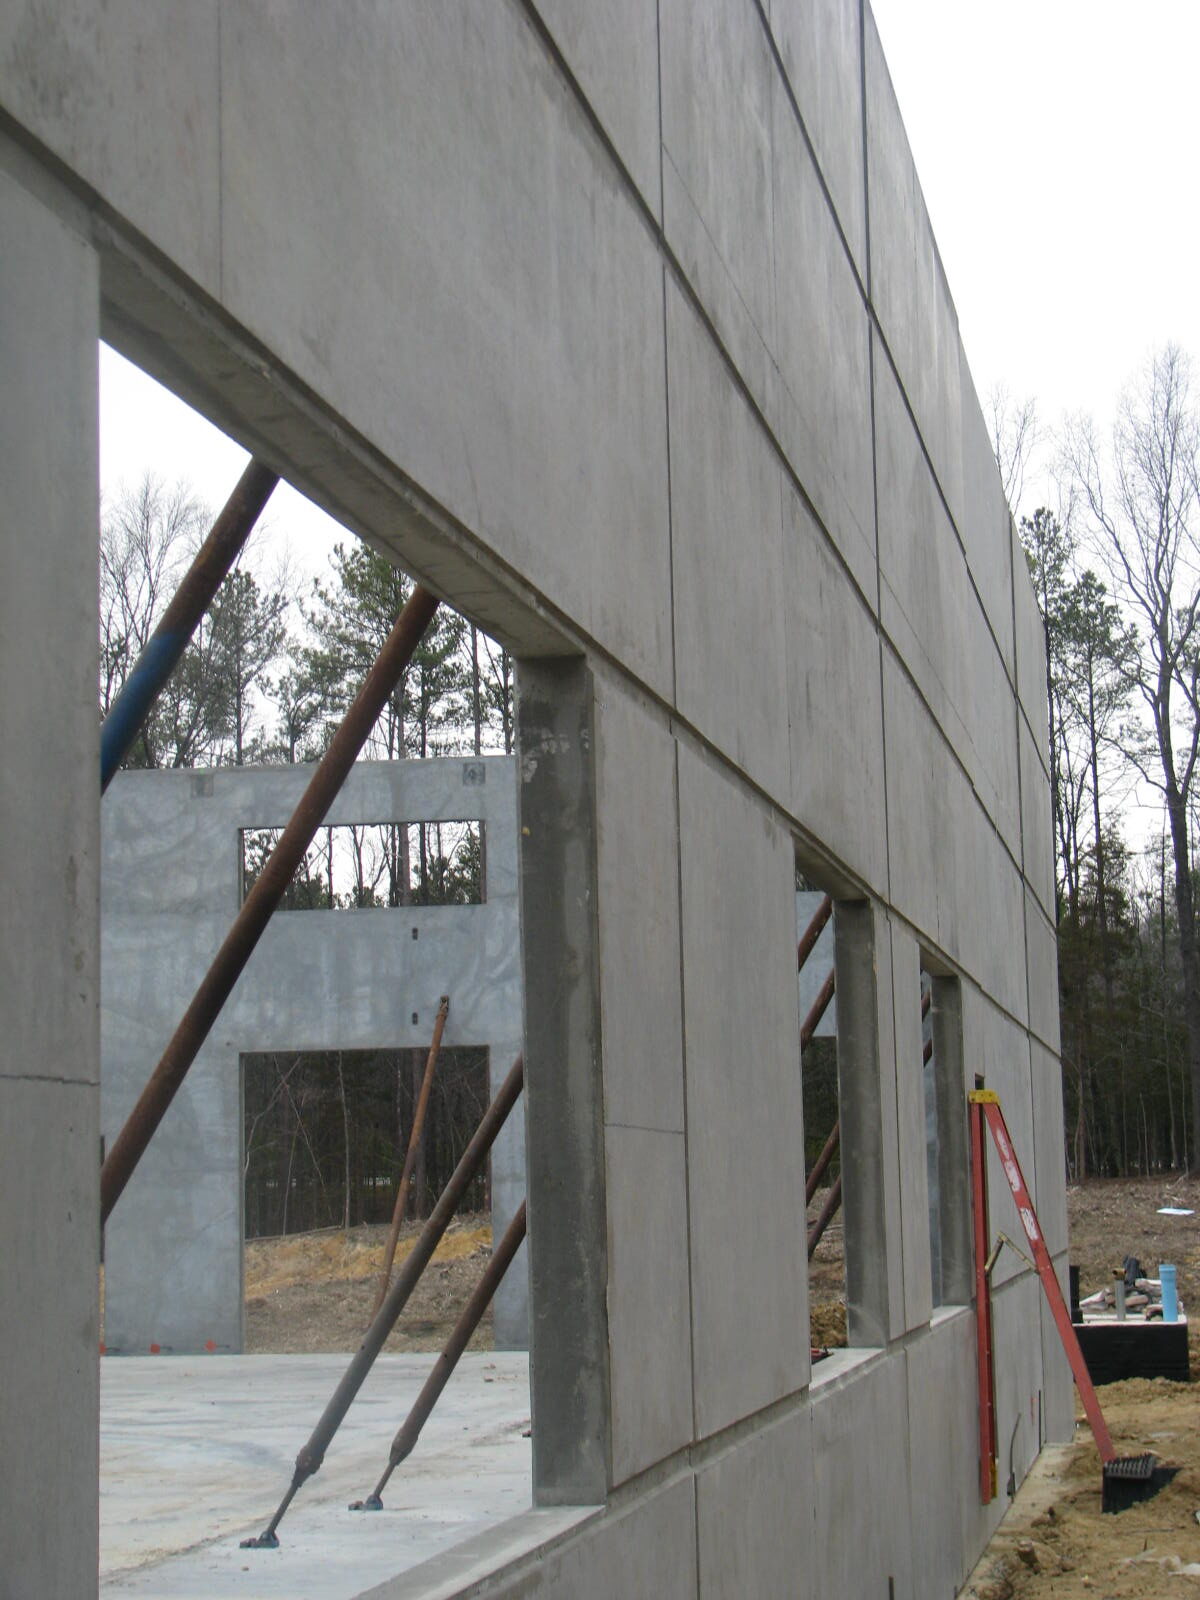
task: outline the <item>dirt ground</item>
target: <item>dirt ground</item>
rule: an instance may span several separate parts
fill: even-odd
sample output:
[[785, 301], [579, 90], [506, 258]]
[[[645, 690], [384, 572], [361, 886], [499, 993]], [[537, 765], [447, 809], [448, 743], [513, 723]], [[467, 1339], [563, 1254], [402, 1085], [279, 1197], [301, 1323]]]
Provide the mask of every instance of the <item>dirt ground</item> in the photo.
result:
[[[249, 1353], [332, 1353], [356, 1350], [371, 1316], [388, 1228], [381, 1225], [356, 1227], [348, 1232], [336, 1229], [247, 1243], [245, 1264], [246, 1348]], [[488, 1217], [466, 1215], [452, 1223], [384, 1348], [389, 1351], [440, 1350], [487, 1263], [491, 1248], [491, 1226]], [[470, 1349], [492, 1349], [492, 1321], [490, 1308], [472, 1339]], [[402, 1233], [392, 1277], [412, 1246], [420, 1225], [408, 1224]]]
[[[1180, 1301], [1197, 1316], [1189, 1334], [1192, 1383], [1134, 1380], [1099, 1388], [1100, 1405], [1120, 1454], [1153, 1452], [1163, 1464], [1181, 1468], [1154, 1498], [1114, 1515], [1101, 1513], [1101, 1470], [1095, 1445], [1078, 1406], [1075, 1443], [1061, 1450], [1047, 1451], [1023, 1487], [963, 1594], [963, 1600], [1153, 1600], [1200, 1593], [1200, 1327], [1200, 1181], [1155, 1179], [1090, 1181], [1068, 1189], [1070, 1259], [1081, 1267], [1081, 1291], [1084, 1295], [1111, 1282], [1111, 1269], [1133, 1254], [1153, 1277], [1161, 1260], [1177, 1263]], [[1163, 1217], [1157, 1209], [1168, 1204], [1194, 1210], [1196, 1217]]]

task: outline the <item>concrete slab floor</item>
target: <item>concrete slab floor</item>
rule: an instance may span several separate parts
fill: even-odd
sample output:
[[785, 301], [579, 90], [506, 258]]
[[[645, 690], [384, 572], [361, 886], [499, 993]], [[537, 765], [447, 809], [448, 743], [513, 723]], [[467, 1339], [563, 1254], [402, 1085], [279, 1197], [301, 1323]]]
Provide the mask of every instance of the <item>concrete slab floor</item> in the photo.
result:
[[348, 1356], [240, 1356], [108, 1358], [101, 1362], [100, 1570], [102, 1596], [153, 1596], [168, 1600], [272, 1600], [346, 1600], [531, 1507], [528, 1357], [520, 1352], [467, 1352], [451, 1379], [412, 1456], [395, 1471], [379, 1514], [349, 1513], [348, 1502], [369, 1493], [385, 1465], [391, 1440], [436, 1358], [432, 1353], [380, 1356], [317, 1473], [301, 1488], [282, 1522], [279, 1550], [241, 1550], [239, 1539], [262, 1531], [290, 1481], [295, 1458], [345, 1369]]

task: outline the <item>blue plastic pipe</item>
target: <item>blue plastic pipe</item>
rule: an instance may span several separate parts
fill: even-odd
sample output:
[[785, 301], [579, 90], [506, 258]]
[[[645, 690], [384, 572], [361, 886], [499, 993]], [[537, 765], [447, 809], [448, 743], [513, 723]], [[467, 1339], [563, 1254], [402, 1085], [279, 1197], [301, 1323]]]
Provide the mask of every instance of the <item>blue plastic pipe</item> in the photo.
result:
[[105, 791], [145, 723], [153, 704], [176, 666], [201, 619], [230, 570], [279, 479], [272, 470], [253, 458], [246, 468], [104, 720], [101, 731], [101, 793]]

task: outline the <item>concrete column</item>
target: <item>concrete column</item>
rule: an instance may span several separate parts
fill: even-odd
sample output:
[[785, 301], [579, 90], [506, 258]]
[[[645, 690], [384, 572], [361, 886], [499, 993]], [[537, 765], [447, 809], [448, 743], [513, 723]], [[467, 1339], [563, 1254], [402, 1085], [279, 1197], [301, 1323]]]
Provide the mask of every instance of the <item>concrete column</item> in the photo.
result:
[[[889, 1096], [894, 1107], [896, 1065], [890, 1038], [881, 1037], [879, 960], [887, 929], [871, 902], [839, 902], [835, 911], [835, 960], [838, 1003], [838, 1066], [849, 1343], [856, 1346], [883, 1346], [900, 1326], [896, 1318], [902, 1295], [898, 1218], [888, 1202], [888, 1177], [895, 1169], [895, 1119], [886, 1117]], [[891, 1149], [884, 1123], [890, 1121]]]
[[97, 1587], [98, 984], [97, 461], [98, 273], [91, 246], [0, 171], [0, 599], [0, 881], [15, 916], [0, 944], [0, 1211], [6, 1222], [0, 1259], [0, 1442], [0, 1589], [7, 1600], [95, 1596]]
[[525, 977], [526, 1143], [528, 1172], [534, 1497], [540, 1504], [590, 1504], [604, 1501], [609, 1477], [609, 1366], [606, 1306], [607, 1260], [599, 986], [592, 677], [582, 659], [521, 662], [518, 677], [520, 890]]

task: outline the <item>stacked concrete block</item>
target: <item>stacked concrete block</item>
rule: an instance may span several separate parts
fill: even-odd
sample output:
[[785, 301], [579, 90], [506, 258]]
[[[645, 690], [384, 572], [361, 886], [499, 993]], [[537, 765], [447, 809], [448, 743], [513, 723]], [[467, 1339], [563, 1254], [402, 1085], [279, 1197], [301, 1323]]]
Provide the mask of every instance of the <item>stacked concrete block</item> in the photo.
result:
[[[519, 865], [527, 1035], [534, 1498], [601, 1508], [536, 1548], [544, 1522], [507, 1530], [481, 1593], [768, 1593], [797, 1563], [863, 1595], [947, 1593], [966, 1574], [1001, 1510], [978, 1505], [972, 1306], [933, 1302], [915, 976], [923, 965], [954, 986], [962, 1099], [980, 1074], [998, 1091], [1061, 1263], [1062, 1199], [1043, 639], [873, 20], [865, 0], [607, 0], [353, 8], [198, 6], [171, 39], [94, 0], [76, 0], [64, 20], [19, 3], [0, 26], [4, 159], [46, 206], [83, 219], [98, 253], [104, 323], [117, 343], [509, 645], [520, 662]], [[793, 888], [795, 863], [835, 896], [850, 983], [837, 1008], [843, 1099], [848, 1101], [846, 1230], [853, 1349], [809, 1365]], [[998, 1431], [1017, 1478], [1070, 1417], [1066, 1375], [1023, 1263], [1003, 1257], [996, 1284]], [[733, 1493], [755, 1537], [724, 1536]], [[127, 114], [133, 72], [156, 86]], [[992, 1183], [994, 1226], [1012, 1202]]]

